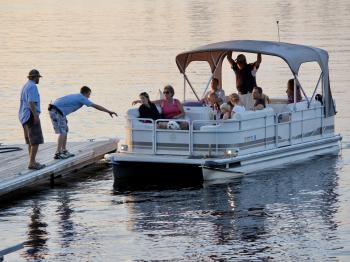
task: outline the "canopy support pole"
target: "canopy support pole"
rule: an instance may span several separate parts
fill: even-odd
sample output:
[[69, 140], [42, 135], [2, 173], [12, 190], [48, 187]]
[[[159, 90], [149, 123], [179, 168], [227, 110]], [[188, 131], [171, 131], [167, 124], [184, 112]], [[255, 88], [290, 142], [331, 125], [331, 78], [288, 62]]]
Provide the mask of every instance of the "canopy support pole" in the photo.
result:
[[206, 87], [202, 95], [202, 99], [206, 93], [207, 90], [211, 81], [213, 78], [214, 74], [212, 74], [209, 79], [206, 85]]
[[296, 93], [297, 87], [297, 76], [298, 75], [294, 74], [294, 83], [293, 92], [294, 96], [293, 94], [294, 102], [293, 100], [294, 106], [294, 111], [296, 111], [296, 95], [297, 91]]
[[192, 91], [196, 97], [199, 102], [200, 100], [200, 99], [195, 91], [195, 90], [188, 78], [186, 74], [184, 72], [183, 74], [185, 79], [189, 85]]
[[200, 100], [196, 92], [195, 91], [195, 90], [192, 85], [187, 76], [185, 72], [181, 66], [181, 64], [180, 66], [177, 62], [177, 64], [184, 76], [184, 83], [186, 80], [189, 85], [192, 91], [196, 97], [199, 102]]
[[294, 103], [296, 103], [296, 86], [297, 88], [296, 84], [298, 83], [301, 90], [304, 96], [308, 103], [309, 105], [309, 100], [303, 88], [300, 83], [299, 78], [298, 80], [297, 74], [294, 74], [294, 80], [295, 78], [294, 85]]
[[186, 80], [184, 76], [183, 90], [184, 88], [183, 93], [183, 101], [185, 101], [186, 97]]
[[[220, 56], [217, 63], [215, 64], [215, 68], [209, 79], [209, 81], [208, 81], [205, 89], [202, 95], [203, 98], [208, 88], [210, 83], [214, 76], [218, 67], [218, 66], [222, 59], [222, 57], [226, 55], [226, 52], [225, 54]], [[221, 90], [222, 88], [222, 83], [219, 84], [221, 84]], [[220, 81], [222, 82], [222, 80]]]
[[318, 88], [319, 84], [320, 83], [323, 76], [323, 72], [321, 72], [320, 76], [317, 83], [312, 95], [312, 96], [308, 104], [308, 108], [309, 108], [312, 101]]

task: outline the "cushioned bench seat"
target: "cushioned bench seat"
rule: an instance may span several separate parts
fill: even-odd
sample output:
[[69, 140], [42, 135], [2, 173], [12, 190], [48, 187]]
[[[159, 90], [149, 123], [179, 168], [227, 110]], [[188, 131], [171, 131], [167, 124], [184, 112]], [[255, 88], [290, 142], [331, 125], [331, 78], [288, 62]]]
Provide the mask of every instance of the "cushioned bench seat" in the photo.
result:
[[[264, 126], [265, 124], [264, 118], [266, 117], [270, 117], [270, 121], [266, 124], [272, 124], [270, 123], [274, 121], [274, 110], [271, 108], [266, 108], [262, 110], [252, 111], [247, 111], [240, 113], [236, 113], [233, 118], [233, 119], [221, 122], [219, 124], [213, 125], [214, 124], [210, 125], [201, 126], [200, 129], [202, 131], [234, 131], [239, 129], [240, 123], [238, 122], [242, 122], [240, 126], [246, 128], [250, 126], [255, 127], [260, 126]], [[237, 121], [232, 121], [232, 120], [236, 120]], [[260, 120], [260, 124], [258, 120]]]

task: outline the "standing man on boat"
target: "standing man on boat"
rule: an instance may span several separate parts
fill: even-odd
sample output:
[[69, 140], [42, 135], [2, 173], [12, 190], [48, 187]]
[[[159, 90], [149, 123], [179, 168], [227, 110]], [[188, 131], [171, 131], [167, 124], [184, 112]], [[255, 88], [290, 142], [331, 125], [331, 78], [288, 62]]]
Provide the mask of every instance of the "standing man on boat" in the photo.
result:
[[239, 54], [234, 62], [232, 58], [232, 52], [227, 53], [227, 58], [236, 76], [236, 87], [240, 97], [241, 103], [245, 106], [246, 110], [252, 110], [254, 107], [254, 102], [252, 96], [253, 87], [257, 86], [256, 81], [256, 73], [261, 63], [262, 59], [260, 52], [257, 56], [257, 60], [253, 63], [247, 63], [246, 58], [243, 54]]
[[32, 69], [27, 76], [28, 80], [23, 87], [21, 92], [19, 114], [19, 119], [23, 127], [25, 140], [28, 145], [29, 160], [28, 169], [37, 170], [41, 169], [46, 166], [35, 161], [39, 146], [39, 145], [44, 143], [39, 115], [41, 111], [40, 106], [40, 97], [37, 85], [39, 82], [41, 76], [38, 70]]
[[80, 93], [67, 95], [62, 97], [55, 100], [54, 103], [50, 104], [48, 109], [55, 133], [59, 134], [58, 141], [57, 149], [53, 159], [64, 159], [75, 156], [71, 154], [66, 148], [68, 128], [66, 116], [74, 112], [79, 109], [84, 105], [90, 107], [92, 107], [100, 111], [108, 113], [112, 117], [117, 115], [116, 113], [96, 104], [89, 100], [91, 94], [91, 90], [88, 86], [84, 86], [80, 89]]

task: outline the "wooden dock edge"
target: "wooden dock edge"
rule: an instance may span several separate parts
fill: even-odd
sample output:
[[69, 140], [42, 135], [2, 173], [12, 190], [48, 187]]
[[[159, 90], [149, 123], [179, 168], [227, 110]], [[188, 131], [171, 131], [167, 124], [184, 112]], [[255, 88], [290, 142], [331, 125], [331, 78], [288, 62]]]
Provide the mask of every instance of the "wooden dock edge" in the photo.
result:
[[45, 181], [49, 181], [54, 178], [68, 175], [75, 171], [79, 170], [92, 164], [95, 163], [103, 158], [105, 154], [110, 153], [116, 151], [118, 143], [118, 139], [110, 139], [104, 140], [86, 142], [89, 146], [88, 150], [83, 149], [78, 152], [72, 152], [77, 154], [75, 157], [57, 161], [58, 160], [54, 160], [47, 164], [47, 167], [41, 170], [33, 171], [25, 171], [17, 174], [11, 179], [0, 183], [0, 198], [10, 193], [13, 193], [21, 189], [41, 183]]

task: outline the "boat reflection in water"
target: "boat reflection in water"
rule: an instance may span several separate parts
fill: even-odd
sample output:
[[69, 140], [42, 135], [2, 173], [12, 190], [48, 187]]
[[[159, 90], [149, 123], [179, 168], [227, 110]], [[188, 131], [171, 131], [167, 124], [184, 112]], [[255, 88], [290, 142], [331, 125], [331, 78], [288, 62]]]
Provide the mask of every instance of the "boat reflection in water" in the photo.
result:
[[[41, 200], [34, 200], [32, 206], [32, 210], [30, 216], [30, 221], [28, 225], [27, 241], [24, 243], [25, 249], [21, 254], [22, 257], [29, 260], [40, 261], [44, 261], [48, 260], [50, 251], [48, 247], [48, 243], [49, 236], [48, 229], [49, 225], [44, 221], [48, 221], [44, 214], [48, 215], [47, 207], [38, 204]], [[63, 257], [69, 255], [67, 251], [75, 239], [76, 232], [74, 223], [71, 217], [74, 210], [70, 207], [71, 203], [69, 193], [66, 191], [58, 191], [57, 200], [59, 204], [55, 212], [57, 216], [57, 233], [61, 241], [60, 245], [61, 251], [56, 254]]]
[[48, 251], [47, 244], [48, 237], [47, 226], [48, 226], [42, 213], [42, 208], [39, 204], [37, 200], [33, 200], [32, 209], [30, 216], [30, 221], [28, 224], [28, 230], [27, 234], [28, 238], [25, 244], [26, 250], [22, 254], [23, 257], [27, 259], [32, 259], [35, 261], [39, 261], [45, 259]]
[[[240, 177], [232, 180], [223, 187], [223, 183], [206, 183], [201, 187], [164, 187], [162, 192], [152, 190], [154, 187], [148, 185], [143, 187], [137, 186], [135, 192], [129, 186], [126, 204], [130, 213], [131, 227], [136, 232], [142, 233], [151, 238], [155, 248], [161, 250], [162, 246], [171, 253], [171, 246], [176, 254], [190, 259], [217, 258], [231, 259], [246, 258], [253, 259], [270, 258], [305, 258], [322, 259], [336, 255], [335, 250], [339, 249], [341, 242], [337, 242], [337, 224], [335, 217], [338, 211], [338, 196], [336, 192], [338, 184], [338, 179], [336, 171], [337, 157], [328, 156], [319, 158], [306, 164], [295, 164], [288, 167], [266, 172]], [[114, 194], [124, 194], [119, 187]]]

